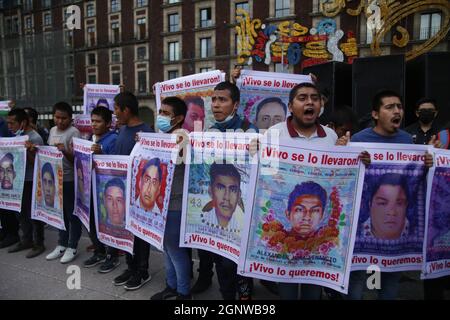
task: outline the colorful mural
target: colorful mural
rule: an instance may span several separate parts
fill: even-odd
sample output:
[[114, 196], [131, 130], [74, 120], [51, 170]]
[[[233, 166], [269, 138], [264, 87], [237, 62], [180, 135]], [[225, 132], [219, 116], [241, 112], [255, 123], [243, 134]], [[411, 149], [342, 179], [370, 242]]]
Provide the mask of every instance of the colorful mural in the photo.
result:
[[[394, 27], [392, 41], [395, 46], [400, 47], [404, 47], [409, 43], [410, 37], [409, 32], [403, 27], [397, 24], [403, 19], [416, 13], [431, 9], [440, 11], [442, 14], [442, 22], [440, 30], [426, 41], [410, 50], [405, 53], [405, 59], [409, 61], [430, 50], [442, 40], [450, 30], [450, 0], [410, 0], [406, 1], [394, 0], [359, 0], [358, 6], [354, 9], [346, 8], [346, 14], [353, 16], [358, 16], [363, 12], [368, 20], [368, 24], [372, 24], [374, 31], [373, 40], [371, 44], [372, 54], [376, 56], [381, 55], [380, 44], [387, 33]], [[320, 10], [324, 16], [331, 18], [341, 13], [346, 6], [346, 2], [349, 2], [353, 0], [320, 0]]]
[[355, 0], [320, 0], [320, 10], [324, 17], [316, 25], [309, 28], [294, 21], [282, 21], [276, 24], [263, 24], [260, 19], [252, 19], [245, 10], [240, 9], [236, 11], [236, 19], [238, 24], [236, 28], [238, 39], [237, 43], [238, 63], [251, 65], [255, 63], [281, 63], [285, 65], [294, 65], [301, 64], [302, 68], [329, 61], [336, 61], [352, 63], [354, 58], [358, 57], [358, 48], [355, 33], [351, 30], [344, 31], [337, 28], [336, 23], [332, 18], [345, 11], [349, 16], [358, 16], [363, 12], [367, 19], [367, 24], [374, 31], [371, 46], [373, 56], [381, 55], [380, 44], [388, 32], [395, 27], [392, 34], [392, 44], [398, 47], [404, 47], [409, 43], [410, 35], [405, 28], [397, 24], [406, 17], [425, 10], [434, 9], [442, 12], [442, 22], [441, 29], [431, 38], [406, 52], [405, 57], [407, 61], [412, 59], [430, 50], [444, 38], [450, 29], [450, 0], [359, 0], [359, 4], [354, 9], [346, 8], [348, 2], [352, 1], [352, 8]]
[[[262, 24], [261, 19], [251, 19], [249, 13], [239, 8], [236, 13], [238, 25], [236, 28], [238, 39], [237, 43], [238, 49], [238, 63], [251, 65], [254, 62], [264, 63], [268, 65], [271, 63], [281, 63], [287, 65], [296, 65], [300, 63], [304, 67], [328, 61], [336, 61], [352, 63], [353, 59], [358, 56], [358, 52], [356, 40], [353, 32], [349, 31], [345, 34], [342, 30], [337, 29], [336, 22], [330, 18], [324, 18], [315, 26], [309, 29], [299, 23], [290, 21], [282, 21], [275, 25], [270, 25]], [[342, 41], [345, 35], [346, 41]]]

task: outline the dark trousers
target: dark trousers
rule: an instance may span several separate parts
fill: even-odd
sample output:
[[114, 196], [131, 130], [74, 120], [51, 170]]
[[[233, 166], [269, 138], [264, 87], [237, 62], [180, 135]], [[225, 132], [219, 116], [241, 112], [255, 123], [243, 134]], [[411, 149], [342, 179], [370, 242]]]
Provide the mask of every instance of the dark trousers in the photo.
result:
[[25, 181], [24, 186], [24, 191], [22, 197], [22, 207], [21, 212], [19, 216], [20, 228], [22, 231], [22, 242], [27, 243], [34, 242], [35, 245], [43, 245], [44, 239], [44, 227], [45, 223], [41, 221], [31, 219], [32, 192], [32, 181]]
[[210, 281], [213, 276], [214, 258], [214, 254], [208, 251], [198, 249], [197, 252], [198, 252], [199, 260], [199, 266], [198, 270], [199, 274], [199, 279], [206, 281]]
[[448, 286], [450, 282], [450, 276], [445, 276], [447, 277], [443, 277], [434, 279], [430, 279], [424, 280], [424, 299], [427, 300], [444, 300], [444, 292]]
[[128, 267], [128, 269], [134, 272], [138, 271], [144, 273], [148, 273], [149, 263], [150, 248], [150, 244], [143, 240], [138, 237], [134, 237], [133, 255], [126, 253], [126, 260]]
[[216, 269], [220, 290], [223, 300], [236, 300], [237, 284], [238, 280], [237, 269], [237, 264], [231, 260], [216, 254], [213, 254], [213, 258], [216, 265]]
[[17, 215], [17, 213], [13, 211], [2, 209], [0, 209], [0, 218], [2, 229], [0, 229], [2, 232], [4, 237], [13, 237], [18, 238], [19, 236], [19, 223]]
[[94, 253], [97, 254], [106, 254], [105, 245], [101, 243], [98, 239], [96, 228], [95, 219], [95, 214], [94, 209], [93, 198], [91, 195], [90, 208], [90, 216], [89, 225], [90, 227], [89, 236], [93, 245], [94, 245]]
[[73, 181], [69, 182], [63, 182], [63, 205], [64, 221], [66, 230], [60, 230], [58, 244], [62, 246], [71, 248], [76, 250], [80, 238], [82, 233], [82, 226], [81, 222], [78, 217], [73, 214], [74, 208], [74, 182]]

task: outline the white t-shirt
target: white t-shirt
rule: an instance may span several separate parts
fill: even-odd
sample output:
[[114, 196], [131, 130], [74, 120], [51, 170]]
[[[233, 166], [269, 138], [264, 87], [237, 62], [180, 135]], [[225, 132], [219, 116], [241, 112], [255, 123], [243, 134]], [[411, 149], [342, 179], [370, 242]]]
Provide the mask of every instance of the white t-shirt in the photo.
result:
[[317, 128], [316, 132], [309, 137], [304, 136], [299, 133], [295, 129], [291, 124], [292, 115], [286, 121], [277, 124], [271, 127], [267, 130], [265, 134], [269, 134], [275, 130], [278, 130], [279, 134], [279, 138], [284, 139], [291, 139], [294, 144], [301, 141], [313, 144], [316, 146], [334, 146], [338, 138], [336, 133], [331, 129], [327, 127], [317, 124]]
[[[65, 150], [69, 150], [71, 142], [73, 137], [80, 138], [80, 133], [78, 129], [72, 126], [71, 126], [64, 131], [60, 131], [56, 126], [51, 128], [49, 136], [48, 141], [49, 146], [55, 146], [55, 145], [63, 142]], [[70, 181], [74, 181], [74, 166], [73, 162], [70, 162], [64, 155], [63, 160], [63, 173], [64, 171], [63, 180], [65, 182]]]

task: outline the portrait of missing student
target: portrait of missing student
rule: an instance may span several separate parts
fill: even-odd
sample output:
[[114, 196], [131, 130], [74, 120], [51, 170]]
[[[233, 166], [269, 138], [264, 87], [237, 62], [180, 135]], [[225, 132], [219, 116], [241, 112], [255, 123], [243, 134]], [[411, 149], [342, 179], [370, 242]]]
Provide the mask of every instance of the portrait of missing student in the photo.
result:
[[12, 190], [14, 187], [14, 181], [16, 177], [16, 172], [14, 168], [14, 155], [11, 153], [7, 153], [3, 155], [0, 155], [0, 186], [2, 190]]
[[126, 209], [127, 198], [126, 197], [126, 172], [115, 170], [97, 169], [96, 179], [98, 226], [100, 233], [106, 234], [116, 238], [122, 238], [131, 239], [130, 233], [125, 229]]
[[185, 96], [184, 100], [188, 108], [184, 123], [183, 124], [183, 129], [188, 130], [186, 131], [193, 132], [197, 128], [199, 129], [195, 131], [203, 131], [205, 122], [205, 107], [204, 98], [197, 96]]
[[439, 260], [450, 259], [450, 206], [449, 202], [450, 196], [450, 176], [448, 168], [437, 167], [433, 178], [430, 197], [430, 204], [428, 221], [426, 262], [430, 262]]
[[[48, 162], [42, 162], [40, 168], [40, 173], [38, 176], [38, 186], [41, 186], [39, 191], [38, 187], [38, 203], [40, 197], [40, 202], [42, 207], [49, 210], [49, 211], [56, 210], [58, 211], [62, 209], [62, 195], [59, 193], [62, 189], [62, 179], [58, 176], [62, 174], [62, 168], [56, 168], [52, 163]], [[58, 170], [60, 170], [59, 175]]]
[[243, 93], [241, 97], [241, 106], [239, 109], [239, 113], [252, 123], [259, 129], [267, 129], [278, 123], [286, 121], [288, 111], [287, 104], [288, 97], [273, 95], [252, 95]]
[[77, 205], [86, 211], [89, 204], [90, 199], [88, 198], [89, 194], [88, 190], [91, 186], [91, 175], [89, 171], [88, 160], [89, 162], [89, 155], [88, 155], [75, 151], [75, 158], [76, 160], [74, 165], [74, 169], [76, 174], [76, 179], [75, 181]]
[[240, 243], [242, 229], [244, 221], [245, 201], [247, 193], [249, 189], [249, 179], [250, 165], [238, 164], [214, 164], [191, 164], [190, 168], [188, 194], [188, 200], [186, 232], [197, 232], [215, 237], [236, 244]]
[[401, 167], [397, 165], [378, 165], [369, 168], [366, 172], [362, 196], [355, 252], [386, 254], [398, 254], [421, 251], [422, 241], [424, 233], [424, 217], [426, 184], [424, 170], [413, 165]]
[[[260, 174], [257, 179], [255, 197], [247, 246], [247, 256], [249, 261], [269, 262], [272, 266], [289, 267], [307, 267], [330, 268], [335, 271], [342, 272], [347, 264], [353, 218], [353, 214], [359, 170], [355, 168], [318, 168], [281, 162], [275, 174]], [[339, 177], [339, 179], [330, 179], [330, 177]]]
[[162, 162], [160, 158], [153, 158], [149, 160], [141, 159], [137, 161], [138, 164], [134, 187], [132, 191], [132, 197], [134, 201], [132, 204], [146, 212], [152, 212], [155, 214], [160, 214], [163, 212], [164, 200], [166, 195], [165, 193], [167, 182], [167, 164]]

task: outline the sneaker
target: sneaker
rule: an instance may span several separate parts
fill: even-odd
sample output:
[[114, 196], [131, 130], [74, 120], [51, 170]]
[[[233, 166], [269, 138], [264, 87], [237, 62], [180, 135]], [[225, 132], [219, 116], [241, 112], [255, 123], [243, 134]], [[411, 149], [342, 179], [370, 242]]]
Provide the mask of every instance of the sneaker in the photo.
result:
[[95, 253], [92, 257], [85, 261], [84, 262], [83, 264], [85, 268], [90, 268], [95, 266], [105, 261], [105, 254]]
[[194, 285], [191, 290], [191, 293], [196, 294], [202, 293], [203, 292], [207, 290], [212, 284], [212, 283], [211, 279], [198, 278], [198, 279]]
[[178, 295], [177, 291], [176, 290], [171, 288], [168, 285], [164, 290], [153, 295], [150, 299], [151, 300], [165, 300], [173, 297], [177, 297]]
[[146, 283], [151, 280], [151, 276], [147, 273], [139, 272], [140, 271], [133, 273], [133, 274], [129, 280], [128, 280], [124, 286], [125, 289], [130, 291], [139, 289], [140, 288]]
[[59, 258], [63, 256], [64, 252], [66, 251], [66, 247], [58, 245], [51, 253], [46, 256], [46, 260], [54, 260]]
[[33, 258], [37, 256], [38, 256], [44, 252], [45, 252], [46, 249], [44, 245], [34, 245], [32, 249], [27, 253], [26, 258]]
[[0, 243], [0, 249], [3, 248], [5, 248], [13, 245], [20, 241], [20, 240], [19, 236], [13, 236], [7, 235]]
[[106, 257], [105, 261], [103, 263], [100, 267], [98, 271], [100, 273], [106, 273], [110, 272], [120, 265], [120, 262], [118, 258], [116, 257], [112, 257], [112, 256], [108, 254]]
[[117, 286], [118, 286], [126, 284], [129, 279], [130, 279], [134, 272], [128, 269], [122, 273], [122, 274], [115, 278], [114, 277], [113, 284]]
[[29, 249], [33, 247], [33, 243], [31, 242], [24, 242], [20, 241], [14, 246], [9, 249], [8, 248], [8, 253], [13, 253], [18, 252]]
[[193, 300], [193, 298], [191, 294], [186, 295], [178, 294], [177, 295], [176, 300]]
[[74, 260], [77, 255], [77, 250], [72, 248], [67, 248], [63, 256], [60, 261], [63, 265], [64, 264], [68, 263]]

